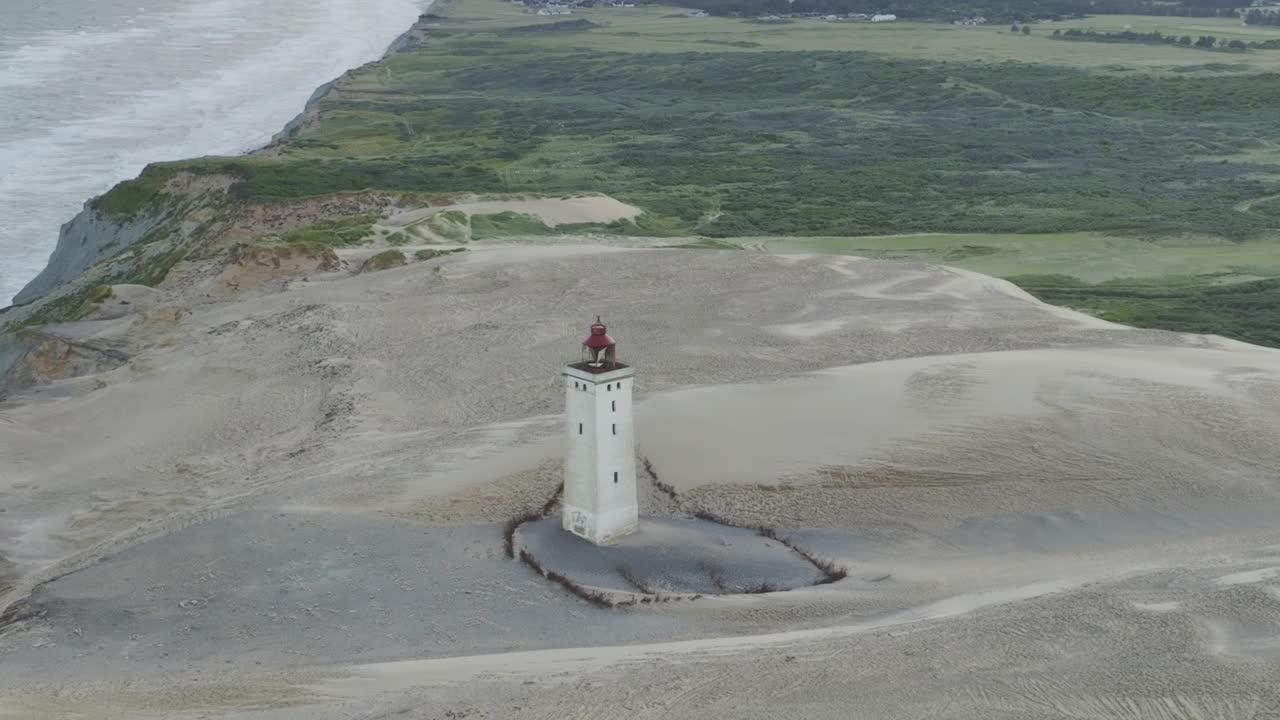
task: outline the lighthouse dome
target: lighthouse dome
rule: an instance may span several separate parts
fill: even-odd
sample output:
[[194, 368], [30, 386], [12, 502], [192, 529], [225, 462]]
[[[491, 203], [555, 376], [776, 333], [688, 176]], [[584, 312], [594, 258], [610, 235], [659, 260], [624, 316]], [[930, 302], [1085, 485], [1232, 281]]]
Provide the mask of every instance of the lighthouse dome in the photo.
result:
[[590, 334], [583, 343], [587, 348], [605, 348], [616, 344], [612, 337], [607, 334], [607, 327], [598, 320], [590, 326]]

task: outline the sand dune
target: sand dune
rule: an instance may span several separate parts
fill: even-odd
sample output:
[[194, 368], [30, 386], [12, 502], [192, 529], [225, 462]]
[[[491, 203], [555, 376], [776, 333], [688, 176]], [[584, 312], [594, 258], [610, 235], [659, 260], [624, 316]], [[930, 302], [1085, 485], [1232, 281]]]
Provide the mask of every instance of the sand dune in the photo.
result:
[[[1280, 353], [1218, 338], [1128, 329], [1042, 305], [1007, 283], [950, 268], [846, 258], [664, 249], [481, 247], [437, 261], [369, 274], [294, 282], [285, 293], [195, 305], [161, 336], [135, 325], [131, 361], [116, 370], [36, 388], [0, 406], [0, 589], [17, 620], [0, 631], [0, 717], [310, 717], [725, 717], [954, 717], [1251, 717], [1280, 706], [1272, 680], [1280, 671], [1280, 531], [1276, 531]], [[588, 607], [502, 555], [500, 525], [513, 512], [543, 503], [558, 483], [560, 364], [575, 357], [584, 326], [601, 313], [637, 371], [639, 448], [683, 502], [741, 523], [781, 527], [805, 547], [849, 566], [849, 577], [833, 585], [619, 612]]]
[[607, 196], [591, 195], [577, 197], [555, 198], [535, 198], [524, 200], [477, 200], [436, 207], [405, 210], [392, 216], [380, 224], [390, 228], [410, 226], [440, 212], [449, 211], [459, 211], [471, 215], [488, 215], [504, 213], [512, 213], [535, 216], [548, 226], [583, 223], [606, 223], [620, 219], [631, 219], [641, 214], [640, 209]]

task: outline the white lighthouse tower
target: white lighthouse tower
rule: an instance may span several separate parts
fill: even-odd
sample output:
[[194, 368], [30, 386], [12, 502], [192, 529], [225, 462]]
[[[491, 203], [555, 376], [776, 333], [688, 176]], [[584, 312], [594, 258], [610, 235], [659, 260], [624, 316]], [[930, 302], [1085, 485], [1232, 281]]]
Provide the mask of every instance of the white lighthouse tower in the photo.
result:
[[606, 326], [597, 318], [583, 344], [583, 360], [568, 364], [564, 369], [568, 439], [564, 467], [563, 528], [596, 544], [607, 544], [613, 539], [637, 531], [638, 521], [632, 405], [633, 368], [616, 361], [616, 342], [608, 335]]

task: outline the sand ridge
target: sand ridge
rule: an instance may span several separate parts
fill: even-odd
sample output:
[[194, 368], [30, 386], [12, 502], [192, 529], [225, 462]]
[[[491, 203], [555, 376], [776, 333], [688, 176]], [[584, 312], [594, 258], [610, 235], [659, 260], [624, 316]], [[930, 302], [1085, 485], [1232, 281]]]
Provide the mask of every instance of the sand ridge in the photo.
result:
[[[1216, 338], [1123, 328], [1043, 305], [1003, 282], [947, 268], [851, 258], [579, 245], [547, 248], [494, 246], [376, 273], [309, 277], [273, 294], [205, 302], [183, 309], [159, 345], [126, 335], [136, 352], [120, 368], [36, 388], [0, 406], [0, 552], [16, 569], [14, 600], [44, 580], [29, 602], [35, 614], [0, 631], [0, 707], [39, 718], [66, 714], [65, 699], [110, 675], [120, 680], [178, 670], [177, 679], [134, 686], [157, 699], [144, 710], [104, 693], [101, 717], [163, 717], [197, 709], [164, 689], [204, 682], [234, 695], [257, 676], [276, 678], [281, 706], [208, 702], [211, 717], [349, 717], [351, 712], [545, 717], [560, 699], [590, 716], [764, 717], [790, 704], [824, 716], [856, 694], [872, 717], [1026, 717], [1041, 699], [1074, 708], [1146, 707], [1166, 697], [1124, 652], [1146, 652], [1168, 677], [1215, 676], [1222, 691], [1202, 686], [1185, 702], [1213, 711], [1233, 692], [1245, 709], [1273, 702], [1253, 678], [1278, 662], [1265, 641], [1280, 625], [1280, 596], [1272, 595], [1277, 491], [1280, 353]], [[624, 357], [638, 368], [638, 448], [689, 506], [743, 523], [784, 527], [812, 551], [850, 565], [850, 578], [826, 587], [623, 614], [586, 607], [502, 555], [500, 525], [510, 512], [542, 503], [555, 487], [562, 391], [557, 374], [597, 312], [609, 321]], [[343, 701], [317, 699], [317, 678], [354, 677]], [[527, 658], [600, 658], [589, 673], [572, 664], [528, 665]], [[620, 652], [620, 646], [666, 647], [683, 640], [688, 650]], [[445, 671], [444, 657], [468, 657], [457, 677]], [[1061, 671], [1024, 675], [1030, 661]], [[517, 665], [529, 674], [484, 676]], [[1246, 655], [1256, 670], [1230, 665]]]
[[584, 196], [494, 200], [473, 199], [435, 207], [402, 210], [392, 215], [382, 223], [389, 227], [407, 227], [438, 213], [453, 210], [472, 215], [511, 213], [535, 216], [549, 227], [568, 224], [589, 223], [605, 223], [621, 219], [632, 219], [641, 214], [641, 209], [604, 195], [588, 195]]

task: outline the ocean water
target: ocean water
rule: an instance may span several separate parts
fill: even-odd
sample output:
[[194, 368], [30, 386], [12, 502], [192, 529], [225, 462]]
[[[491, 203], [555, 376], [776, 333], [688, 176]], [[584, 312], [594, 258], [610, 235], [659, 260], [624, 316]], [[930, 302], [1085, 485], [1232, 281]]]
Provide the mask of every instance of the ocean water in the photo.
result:
[[60, 226], [79, 211], [85, 200], [138, 173], [149, 162], [212, 154], [234, 154], [261, 146], [299, 112], [316, 87], [365, 62], [378, 58], [430, 3], [426, 0], [0, 0], [0, 308], [43, 267], [55, 244]]

